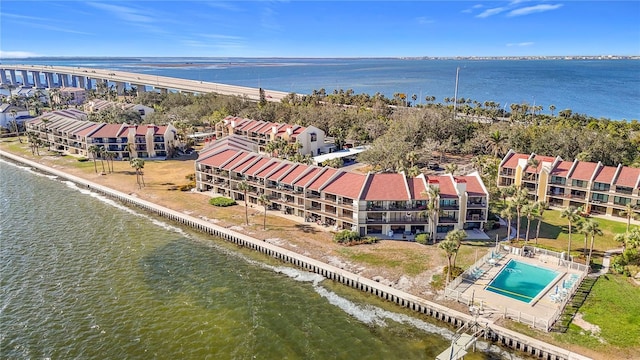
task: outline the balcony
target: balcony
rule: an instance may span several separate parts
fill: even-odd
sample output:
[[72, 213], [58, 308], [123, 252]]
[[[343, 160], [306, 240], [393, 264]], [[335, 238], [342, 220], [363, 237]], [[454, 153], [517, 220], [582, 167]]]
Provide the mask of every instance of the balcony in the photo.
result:
[[467, 204], [467, 208], [484, 208], [486, 207], [486, 203], [484, 202], [468, 202]]
[[458, 221], [458, 219], [450, 217], [439, 217], [438, 222], [442, 224], [446, 224], [457, 223]]

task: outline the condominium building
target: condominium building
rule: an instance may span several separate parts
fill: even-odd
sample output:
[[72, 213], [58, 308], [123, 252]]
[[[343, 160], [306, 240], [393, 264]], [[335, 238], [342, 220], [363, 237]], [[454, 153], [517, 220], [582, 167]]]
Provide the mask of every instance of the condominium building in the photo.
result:
[[84, 103], [87, 98], [87, 93], [86, 89], [78, 87], [60, 87], [57, 92], [53, 94], [53, 101], [60, 104], [73, 105], [80, 105]]
[[124, 159], [136, 157], [145, 158], [168, 158], [170, 148], [174, 146], [176, 130], [172, 125], [157, 126], [153, 125], [138, 125], [98, 123], [87, 121], [85, 112], [74, 109], [67, 109], [46, 113], [26, 123], [27, 131], [33, 132], [52, 150], [72, 155], [90, 157], [89, 147], [95, 145], [106, 151], [114, 153], [116, 159]]
[[[297, 217], [306, 222], [314, 222], [338, 229], [349, 229], [364, 235], [411, 235], [436, 229], [440, 239], [452, 229], [482, 229], [487, 220], [488, 212], [488, 193], [477, 173], [466, 176], [427, 176], [407, 177], [403, 174], [366, 174], [325, 167], [300, 164], [262, 155], [255, 152], [255, 144], [244, 138], [231, 135], [215, 142], [201, 152], [195, 164], [197, 189], [258, 205], [258, 198], [263, 194], [269, 199], [269, 208]], [[431, 224], [425, 213], [429, 199], [426, 191], [429, 186], [439, 188], [439, 196], [435, 200], [438, 205], [438, 215], [435, 223]], [[243, 191], [238, 190], [238, 186], [244, 180], [249, 186], [245, 200]]]
[[153, 108], [140, 104], [136, 104], [120, 102], [116, 102], [107, 100], [99, 99], [93, 99], [86, 102], [83, 107], [85, 112], [90, 113], [95, 112], [106, 111], [112, 109], [119, 109], [126, 110], [138, 113], [144, 121], [147, 115], [154, 113], [155, 110]]
[[305, 127], [297, 125], [284, 124], [240, 118], [238, 117], [228, 116], [215, 126], [215, 132], [217, 140], [233, 134], [245, 137], [257, 143], [262, 151], [267, 143], [280, 139], [293, 143], [298, 143], [300, 147], [299, 152], [302, 155], [308, 155], [315, 156], [324, 152], [325, 142], [325, 135], [324, 131], [312, 126]]
[[570, 206], [582, 207], [586, 213], [606, 215], [621, 216], [620, 212], [624, 210], [628, 204], [635, 206], [640, 206], [640, 169], [623, 166], [606, 166], [601, 163], [588, 162], [575, 160], [571, 161], [566, 161], [559, 157], [542, 156], [535, 154], [519, 154], [511, 149], [500, 163], [498, 177], [498, 186], [506, 186], [515, 185], [528, 189], [531, 199], [548, 202], [551, 206], [565, 208]]

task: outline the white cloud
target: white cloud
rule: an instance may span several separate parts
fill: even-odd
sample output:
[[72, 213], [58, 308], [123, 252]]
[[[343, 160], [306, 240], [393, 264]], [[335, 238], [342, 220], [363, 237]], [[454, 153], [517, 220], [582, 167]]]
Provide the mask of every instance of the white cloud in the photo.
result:
[[499, 8], [494, 8], [488, 9], [484, 11], [476, 16], [478, 18], [486, 18], [491, 16], [496, 15], [507, 10], [506, 8], [502, 7], [497, 7]]
[[509, 47], [525, 47], [534, 45], [534, 42], [521, 42], [519, 43], [507, 43], [506, 46]]
[[416, 19], [418, 23], [418, 24], [423, 25], [435, 23], [435, 21], [426, 17], [422, 16]]
[[563, 6], [562, 4], [541, 4], [522, 8], [513, 10], [506, 15], [510, 17], [526, 15], [530, 14], [554, 10], [555, 10]]
[[89, 2], [88, 4], [94, 7], [111, 13], [117, 17], [123, 20], [136, 23], [150, 23], [154, 21], [151, 17], [141, 14], [139, 10], [129, 7], [124, 6], [93, 2]]
[[0, 58], [17, 58], [36, 57], [41, 55], [38, 55], [38, 54], [26, 51], [6, 51], [0, 50]]

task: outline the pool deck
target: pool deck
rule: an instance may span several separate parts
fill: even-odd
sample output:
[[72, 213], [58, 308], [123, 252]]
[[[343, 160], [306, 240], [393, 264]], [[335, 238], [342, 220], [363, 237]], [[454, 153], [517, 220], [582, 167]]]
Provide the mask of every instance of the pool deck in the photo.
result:
[[[562, 304], [562, 290], [556, 295], [556, 286], [563, 289], [563, 281], [568, 282], [573, 274], [581, 275], [576, 271], [570, 270], [565, 266], [558, 265], [558, 259], [541, 255], [530, 257], [516, 255], [509, 253], [491, 263], [485, 263], [480, 269], [485, 271], [472, 283], [466, 280], [457, 288], [466, 296], [473, 297], [475, 305], [483, 308], [482, 317], [489, 319], [495, 319], [503, 313], [506, 308], [534, 316], [540, 319], [551, 319]], [[484, 289], [491, 282], [511, 259], [558, 272], [558, 276], [551, 281], [530, 303], [527, 303]], [[555, 302], [552, 297], [557, 298]]]

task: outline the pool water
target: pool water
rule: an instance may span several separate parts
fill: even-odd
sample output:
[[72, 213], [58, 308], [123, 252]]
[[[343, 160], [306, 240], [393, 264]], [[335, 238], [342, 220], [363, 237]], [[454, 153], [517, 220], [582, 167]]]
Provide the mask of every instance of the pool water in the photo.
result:
[[505, 266], [497, 276], [487, 285], [486, 290], [518, 300], [529, 304], [546, 287], [558, 276], [558, 272], [544, 268], [517, 261], [512, 259]]

